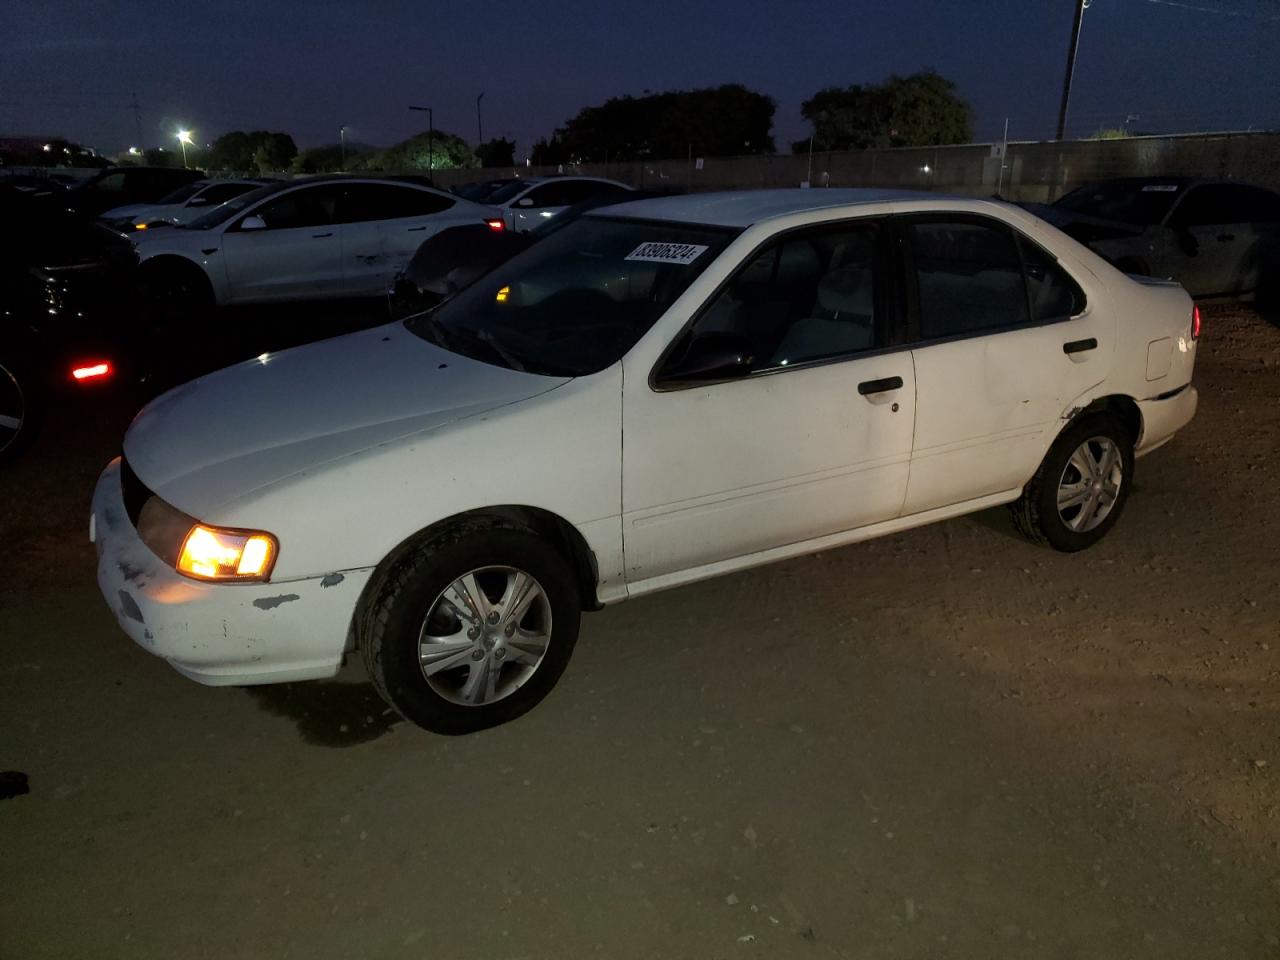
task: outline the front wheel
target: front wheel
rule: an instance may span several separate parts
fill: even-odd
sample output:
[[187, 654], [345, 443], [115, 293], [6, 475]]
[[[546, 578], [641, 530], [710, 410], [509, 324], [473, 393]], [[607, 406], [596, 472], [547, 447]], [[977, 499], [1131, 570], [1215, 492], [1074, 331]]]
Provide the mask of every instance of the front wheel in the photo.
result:
[[458, 735], [506, 722], [527, 712], [548, 694], [565, 669], [577, 637], [581, 610], [573, 571], [557, 549], [530, 530], [500, 521], [465, 524], [427, 538], [396, 560], [376, 588], [362, 627], [361, 648], [370, 677], [383, 698], [408, 720], [433, 732]]
[[1133, 441], [1124, 426], [1115, 417], [1105, 414], [1085, 415], [1068, 427], [1053, 444], [1037, 472], [1011, 507], [1016, 527], [1033, 542], [1046, 543], [1059, 551], [1074, 552], [1087, 548], [1102, 538], [1117, 521], [1127, 500], [1134, 474]]
[[16, 356], [0, 356], [0, 463], [15, 456], [31, 439], [35, 431], [41, 407], [39, 387], [30, 362]]

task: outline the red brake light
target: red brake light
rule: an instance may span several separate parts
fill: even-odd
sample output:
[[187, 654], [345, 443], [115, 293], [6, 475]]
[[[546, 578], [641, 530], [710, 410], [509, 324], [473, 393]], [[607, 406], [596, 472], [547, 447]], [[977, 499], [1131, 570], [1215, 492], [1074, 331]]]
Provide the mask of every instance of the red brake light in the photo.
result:
[[82, 381], [100, 379], [110, 376], [114, 370], [109, 362], [103, 361], [93, 364], [75, 367], [71, 372], [72, 377], [77, 381]]
[[1198, 340], [1201, 334], [1202, 321], [1200, 309], [1198, 305], [1193, 305], [1192, 319], [1191, 324], [1191, 339]]
[[486, 218], [485, 221], [491, 231], [496, 232], [504, 232], [506, 228], [504, 220], [500, 218]]

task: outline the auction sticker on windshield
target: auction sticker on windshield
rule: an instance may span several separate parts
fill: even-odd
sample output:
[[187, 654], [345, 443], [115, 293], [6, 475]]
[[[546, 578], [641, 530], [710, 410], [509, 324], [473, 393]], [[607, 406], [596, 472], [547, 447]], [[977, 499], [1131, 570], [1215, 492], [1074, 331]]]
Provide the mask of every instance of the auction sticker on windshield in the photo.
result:
[[628, 261], [638, 261], [668, 263], [683, 265], [691, 264], [709, 247], [705, 245], [661, 242], [647, 242], [640, 245], [624, 259]]

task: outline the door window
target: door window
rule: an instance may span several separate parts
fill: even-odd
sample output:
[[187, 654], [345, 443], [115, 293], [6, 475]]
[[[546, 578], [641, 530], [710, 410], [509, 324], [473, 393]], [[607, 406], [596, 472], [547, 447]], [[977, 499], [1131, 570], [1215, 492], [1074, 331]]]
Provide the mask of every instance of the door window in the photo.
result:
[[1019, 241], [1026, 278], [1027, 290], [1033, 322], [1040, 323], [1066, 319], [1083, 313], [1086, 303], [1084, 293], [1078, 285], [1061, 267], [1054, 258], [1041, 248], [1024, 237], [1020, 237]]
[[918, 284], [921, 337], [927, 340], [974, 333], [1028, 323], [1029, 313], [1018, 248], [1013, 233], [1002, 225], [969, 220], [913, 222], [908, 228]]
[[1195, 187], [1189, 191], [1172, 215], [1171, 224], [1178, 228], [1184, 228], [1248, 222], [1256, 218], [1250, 188], [1229, 184], [1208, 184]]
[[779, 368], [854, 354], [885, 345], [884, 331], [876, 306], [876, 267], [880, 224], [867, 222], [790, 235], [767, 246], [751, 258], [703, 310], [686, 338], [715, 333], [732, 334], [745, 340], [754, 358], [753, 371]]
[[236, 196], [257, 188], [257, 184], [228, 183], [226, 184], [215, 184], [207, 187], [199, 194], [199, 198], [205, 202], [201, 205], [216, 206]]
[[346, 223], [363, 222], [418, 217], [434, 214], [452, 207], [456, 203], [453, 199], [428, 191], [390, 184], [356, 183], [344, 185], [340, 208], [340, 221]]
[[531, 206], [535, 208], [570, 206], [580, 198], [575, 188], [575, 181], [553, 181], [535, 188], [526, 197], [532, 201]]
[[336, 220], [337, 192], [334, 187], [315, 187], [287, 192], [273, 199], [255, 210], [250, 214], [262, 217], [268, 229], [285, 229], [311, 227], [332, 224]]

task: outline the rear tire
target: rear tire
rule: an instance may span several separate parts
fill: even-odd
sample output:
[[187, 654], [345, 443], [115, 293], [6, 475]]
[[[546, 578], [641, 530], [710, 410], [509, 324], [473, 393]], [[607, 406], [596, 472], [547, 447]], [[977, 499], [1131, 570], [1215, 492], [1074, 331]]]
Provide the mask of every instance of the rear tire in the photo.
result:
[[372, 586], [359, 637], [365, 666], [378, 693], [407, 720], [434, 732], [455, 736], [514, 720], [546, 697], [563, 673], [576, 642], [580, 621], [579, 589], [571, 567], [556, 547], [529, 529], [505, 520], [482, 518], [457, 524], [431, 535], [404, 551]]
[[1100, 540], [1117, 522], [1127, 500], [1134, 476], [1133, 439], [1120, 421], [1108, 413], [1082, 415], [1059, 435], [1019, 499], [1010, 505], [1015, 525], [1032, 542], [1049, 545], [1058, 551], [1073, 552], [1087, 548]]
[[43, 408], [43, 389], [38, 377], [35, 363], [23, 354], [6, 353], [0, 356], [0, 462], [4, 462], [17, 456], [30, 442], [36, 432]]

